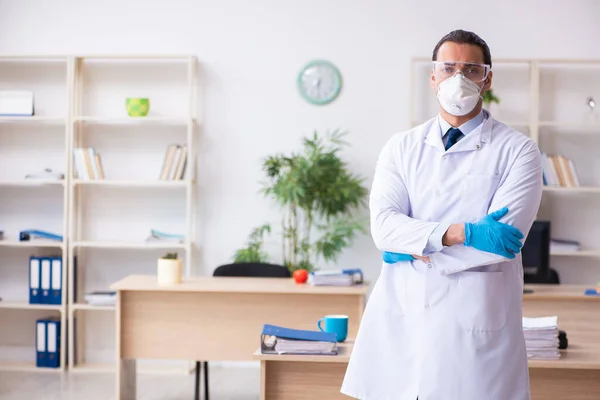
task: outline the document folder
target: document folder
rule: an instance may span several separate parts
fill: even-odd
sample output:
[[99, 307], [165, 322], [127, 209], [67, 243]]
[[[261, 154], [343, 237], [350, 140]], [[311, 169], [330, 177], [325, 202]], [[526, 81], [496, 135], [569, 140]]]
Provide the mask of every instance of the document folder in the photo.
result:
[[265, 354], [302, 354], [325, 355], [333, 355], [337, 354], [337, 342], [335, 333], [331, 333], [316, 331], [302, 330], [286, 328], [273, 325], [265, 324], [261, 335], [261, 352]]
[[49, 300], [49, 304], [59, 305], [62, 304], [62, 278], [63, 274], [62, 267], [62, 258], [51, 258], [51, 284]]
[[47, 341], [46, 336], [46, 324], [45, 320], [37, 320], [36, 323], [36, 367], [47, 367], [47, 356], [46, 345]]
[[46, 330], [47, 346], [47, 362], [46, 366], [50, 368], [58, 368], [60, 365], [60, 320], [54, 319], [50, 319], [46, 322], [47, 332]]
[[40, 290], [41, 276], [41, 270], [40, 259], [36, 257], [30, 257], [29, 264], [29, 304], [41, 304], [41, 294]]
[[51, 275], [51, 260], [48, 258], [41, 258], [41, 284], [40, 282], [41, 289], [41, 299], [40, 303], [45, 304], [50, 304], [50, 297]]

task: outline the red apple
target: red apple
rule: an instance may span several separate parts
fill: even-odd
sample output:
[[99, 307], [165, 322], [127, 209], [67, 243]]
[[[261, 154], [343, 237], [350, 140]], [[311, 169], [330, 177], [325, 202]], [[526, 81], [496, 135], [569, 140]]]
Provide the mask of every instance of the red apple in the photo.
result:
[[299, 269], [293, 272], [293, 279], [294, 279], [296, 283], [305, 283], [308, 279], [308, 275], [309, 277], [308, 271], [304, 269]]

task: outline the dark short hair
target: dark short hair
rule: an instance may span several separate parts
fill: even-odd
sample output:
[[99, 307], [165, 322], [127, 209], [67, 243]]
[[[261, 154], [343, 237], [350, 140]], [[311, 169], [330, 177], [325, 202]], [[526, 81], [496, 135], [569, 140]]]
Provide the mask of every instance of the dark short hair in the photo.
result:
[[446, 42], [452, 42], [460, 44], [468, 44], [478, 46], [482, 51], [485, 64], [492, 66], [492, 63], [490, 50], [486, 42], [473, 32], [461, 30], [454, 30], [443, 37], [436, 45], [433, 51], [432, 61], [437, 61], [437, 54], [442, 44]]

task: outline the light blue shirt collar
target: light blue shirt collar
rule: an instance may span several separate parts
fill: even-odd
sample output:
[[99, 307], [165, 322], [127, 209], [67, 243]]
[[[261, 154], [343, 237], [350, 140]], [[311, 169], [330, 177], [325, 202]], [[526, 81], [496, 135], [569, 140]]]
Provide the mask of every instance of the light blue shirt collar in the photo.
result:
[[[462, 132], [464, 136], [466, 136], [484, 122], [485, 116], [483, 109], [474, 117], [457, 128]], [[443, 139], [446, 135], [448, 130], [453, 127], [439, 115], [438, 118], [441, 130], [442, 135]]]

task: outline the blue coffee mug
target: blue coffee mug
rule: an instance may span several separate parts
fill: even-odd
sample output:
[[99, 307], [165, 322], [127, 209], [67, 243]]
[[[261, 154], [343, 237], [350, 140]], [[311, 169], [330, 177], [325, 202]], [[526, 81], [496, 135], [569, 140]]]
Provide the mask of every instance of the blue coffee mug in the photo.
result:
[[[328, 315], [323, 318], [319, 319], [317, 325], [322, 332], [335, 333], [337, 341], [341, 342], [345, 341], [347, 337], [348, 327], [348, 316], [342, 315]], [[321, 325], [323, 321], [325, 325], [324, 328]]]

